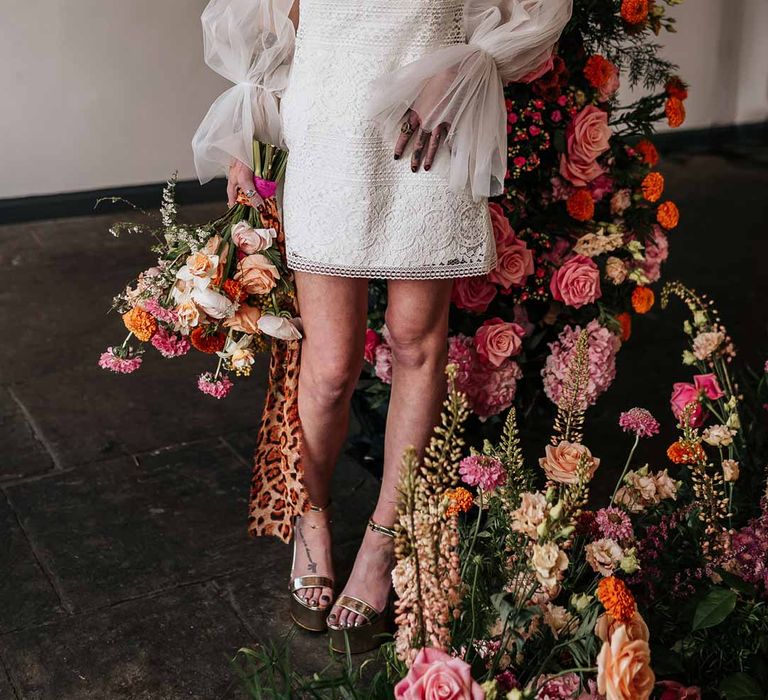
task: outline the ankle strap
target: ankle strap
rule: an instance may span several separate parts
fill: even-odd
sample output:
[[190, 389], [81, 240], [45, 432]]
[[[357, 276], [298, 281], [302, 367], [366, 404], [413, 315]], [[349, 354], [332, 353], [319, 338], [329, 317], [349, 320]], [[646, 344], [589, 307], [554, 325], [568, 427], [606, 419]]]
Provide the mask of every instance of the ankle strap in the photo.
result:
[[325, 512], [330, 508], [333, 500], [329, 499], [326, 505], [322, 507], [319, 507], [311, 503], [309, 510], [312, 512]]
[[368, 528], [373, 531], [386, 536], [393, 538], [397, 535], [394, 529], [386, 527], [377, 523], [373, 519], [369, 519], [368, 524]]

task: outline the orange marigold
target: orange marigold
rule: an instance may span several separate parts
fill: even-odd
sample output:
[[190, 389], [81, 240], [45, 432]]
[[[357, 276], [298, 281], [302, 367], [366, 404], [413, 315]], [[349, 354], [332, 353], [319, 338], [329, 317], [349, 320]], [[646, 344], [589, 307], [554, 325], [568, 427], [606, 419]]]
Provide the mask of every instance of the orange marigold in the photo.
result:
[[224, 347], [226, 340], [226, 335], [220, 332], [208, 332], [206, 328], [198, 325], [190, 334], [189, 339], [192, 346], [203, 353], [212, 354], [221, 351]]
[[679, 223], [679, 211], [676, 205], [671, 201], [666, 201], [659, 205], [656, 216], [658, 223], [664, 228], [668, 230], [674, 229]]
[[655, 202], [659, 200], [664, 190], [664, 186], [665, 182], [663, 176], [657, 172], [650, 172], [644, 179], [641, 186], [644, 197], [651, 202]]
[[671, 462], [680, 465], [694, 464], [706, 461], [706, 454], [700, 443], [687, 443], [681, 439], [670, 445], [667, 451], [667, 455]]
[[636, 602], [631, 592], [623, 580], [613, 576], [609, 576], [602, 579], [599, 583], [597, 589], [597, 596], [607, 612], [616, 620], [624, 624], [629, 623], [635, 615], [636, 609]]
[[680, 126], [684, 123], [686, 116], [686, 112], [684, 104], [678, 97], [669, 97], [666, 102], [665, 107], [665, 113], [667, 118], [668, 124], [671, 128], [676, 128]]
[[125, 326], [139, 340], [143, 342], [148, 342], [157, 330], [157, 321], [150, 313], [139, 307], [135, 307], [121, 316]]
[[665, 89], [668, 96], [677, 98], [682, 101], [686, 100], [688, 97], [688, 90], [686, 85], [679, 76], [672, 76], [666, 84]]
[[570, 216], [578, 221], [588, 221], [594, 216], [595, 208], [594, 201], [591, 195], [586, 189], [582, 188], [577, 190], [574, 194], [570, 196], [567, 202], [567, 210]]
[[222, 290], [227, 297], [232, 300], [241, 303], [247, 299], [248, 293], [243, 290], [243, 286], [239, 281], [232, 279], [226, 279], [222, 286]]
[[616, 319], [619, 323], [621, 327], [621, 338], [622, 342], [626, 342], [631, 337], [632, 323], [631, 315], [627, 312], [617, 314]]
[[644, 163], [653, 168], [659, 161], [659, 154], [656, 148], [650, 140], [646, 139], [643, 139], [635, 145], [635, 149], [641, 156]]
[[445, 514], [450, 517], [461, 512], [466, 512], [471, 509], [474, 503], [474, 499], [471, 493], [466, 489], [462, 487], [458, 487], [448, 491], [446, 494], [450, 501]]
[[655, 302], [655, 294], [651, 288], [644, 286], [639, 286], [634, 289], [631, 298], [632, 306], [636, 313], [641, 314], [647, 313], [653, 306]]
[[627, 24], [636, 25], [645, 23], [648, 17], [649, 11], [649, 0], [623, 0], [621, 7], [621, 16]]

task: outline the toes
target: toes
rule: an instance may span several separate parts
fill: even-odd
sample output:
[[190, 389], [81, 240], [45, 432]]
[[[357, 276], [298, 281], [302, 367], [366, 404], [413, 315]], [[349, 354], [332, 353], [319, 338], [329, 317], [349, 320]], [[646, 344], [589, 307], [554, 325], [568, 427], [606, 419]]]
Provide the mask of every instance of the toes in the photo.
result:
[[319, 598], [319, 605], [324, 608], [328, 606], [331, 602], [332, 598], [332, 590], [328, 588], [323, 588], [318, 590], [320, 591]]

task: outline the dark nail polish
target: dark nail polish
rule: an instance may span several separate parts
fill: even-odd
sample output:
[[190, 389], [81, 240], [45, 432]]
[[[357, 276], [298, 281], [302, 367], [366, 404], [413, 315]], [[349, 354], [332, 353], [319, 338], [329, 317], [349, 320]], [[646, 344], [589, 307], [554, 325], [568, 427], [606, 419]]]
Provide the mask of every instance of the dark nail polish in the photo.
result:
[[412, 165], [411, 168], [412, 172], [417, 172], [418, 168], [416, 165]]
[[425, 165], [424, 168], [425, 171], [429, 171], [431, 167], [431, 165]]
[[394, 160], [399, 160], [400, 156], [399, 154], [394, 154]]

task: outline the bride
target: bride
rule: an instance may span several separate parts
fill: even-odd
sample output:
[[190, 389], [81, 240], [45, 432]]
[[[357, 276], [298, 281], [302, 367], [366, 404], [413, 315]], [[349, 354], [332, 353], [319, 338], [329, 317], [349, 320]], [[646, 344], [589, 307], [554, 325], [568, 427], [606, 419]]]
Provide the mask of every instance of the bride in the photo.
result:
[[[242, 193], [257, 207], [262, 201], [255, 187], [251, 146], [253, 137], [289, 149], [282, 206], [288, 266], [294, 271], [303, 327], [298, 402], [302, 433], [303, 480], [312, 508], [296, 518], [290, 590], [292, 618], [309, 630], [329, 630], [335, 650], [368, 651], [384, 629], [394, 561], [392, 542], [399, 464], [406, 446], [425, 447], [444, 398], [448, 316], [452, 282], [456, 277], [485, 275], [497, 262], [486, 198], [502, 193], [506, 163], [506, 116], [502, 89], [504, 82], [533, 80], [547, 70], [554, 45], [570, 16], [571, 0], [212, 0], [203, 15], [208, 64], [237, 84], [214, 103], [192, 142], [200, 181], [227, 174], [229, 205]], [[387, 332], [392, 351], [392, 379], [381, 490], [350, 575], [337, 599], [330, 528], [330, 479], [347, 434], [350, 400], [363, 363], [368, 279], [388, 280]]]

